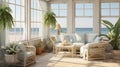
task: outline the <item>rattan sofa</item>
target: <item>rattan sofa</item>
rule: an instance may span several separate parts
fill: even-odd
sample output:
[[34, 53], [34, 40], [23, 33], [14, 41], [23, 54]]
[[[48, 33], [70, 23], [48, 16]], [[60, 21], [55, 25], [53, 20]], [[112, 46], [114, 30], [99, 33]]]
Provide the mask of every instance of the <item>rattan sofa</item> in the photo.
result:
[[81, 51], [80, 55], [84, 58], [83, 59], [91, 60], [98, 59], [105, 59], [105, 47], [108, 43], [109, 42], [105, 43], [107, 42], [101, 42], [99, 43], [89, 43], [84, 46], [83, 45], [80, 49]]

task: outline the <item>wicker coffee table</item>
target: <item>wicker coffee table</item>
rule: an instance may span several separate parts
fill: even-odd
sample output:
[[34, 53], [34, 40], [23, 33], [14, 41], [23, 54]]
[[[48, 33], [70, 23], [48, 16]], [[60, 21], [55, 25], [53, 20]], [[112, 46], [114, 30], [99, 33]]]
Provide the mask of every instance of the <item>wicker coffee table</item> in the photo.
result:
[[74, 55], [74, 45], [72, 45], [68, 43], [58, 43], [60, 44], [56, 45], [55, 50], [56, 48], [56, 56], [59, 52], [63, 52], [65, 54], [70, 53], [71, 57], [75, 56]]

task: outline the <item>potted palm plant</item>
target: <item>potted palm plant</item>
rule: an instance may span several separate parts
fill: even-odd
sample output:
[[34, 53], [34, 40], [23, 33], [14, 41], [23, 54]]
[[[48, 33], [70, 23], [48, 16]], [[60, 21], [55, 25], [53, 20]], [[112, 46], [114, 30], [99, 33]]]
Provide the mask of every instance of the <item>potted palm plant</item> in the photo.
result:
[[113, 54], [119, 57], [120, 55], [119, 45], [120, 43], [119, 44], [120, 40], [120, 17], [117, 22], [114, 24], [113, 24], [109, 21], [105, 20], [101, 20], [103, 21], [102, 24], [106, 26], [109, 31], [108, 34], [102, 34], [100, 35], [105, 36], [110, 40], [111, 40], [110, 44], [112, 45], [113, 49]]
[[120, 17], [117, 22], [114, 24], [113, 24], [109, 21], [105, 20], [101, 20], [103, 21], [102, 24], [106, 26], [109, 31], [108, 34], [102, 34], [100, 35], [105, 36], [109, 39], [112, 40], [110, 43], [112, 46], [114, 50], [118, 50], [119, 49], [119, 45], [120, 35]]
[[56, 17], [55, 19], [56, 14], [53, 12], [49, 10], [44, 14], [43, 18], [44, 20], [44, 25], [50, 27], [51, 25], [54, 29], [56, 25]]
[[[57, 15], [55, 13], [49, 10], [44, 14], [43, 18], [44, 20], [44, 25], [48, 27], [49, 29], [50, 25], [53, 29], [54, 27], [55, 29], [56, 23], [57, 22], [55, 16]], [[51, 43], [50, 37], [48, 37], [45, 41], [45, 47], [48, 51], [51, 50], [52, 46], [50, 45]]]
[[[11, 29], [14, 24], [12, 15], [11, 14], [12, 11], [11, 8], [6, 5], [1, 5], [0, 8], [0, 34], [2, 37], [1, 33], [4, 32], [5, 29]], [[4, 54], [6, 53], [2, 52], [2, 55], [0, 57], [4, 57], [2, 59], [0, 59], [2, 61], [4, 61], [6, 59], [4, 58], [6, 56]], [[4, 65], [6, 64], [2, 63], [4, 67]], [[3, 39], [1, 38], [0, 38], [1, 41]], [[0, 48], [1, 50], [1, 46], [0, 44]], [[4, 52], [4, 49], [2, 49], [3, 50]]]
[[7, 27], [7, 29], [11, 29], [14, 24], [12, 15], [11, 14], [12, 11], [11, 8], [5, 5], [1, 5], [3, 6], [0, 6], [0, 28], [1, 30], [5, 30]]

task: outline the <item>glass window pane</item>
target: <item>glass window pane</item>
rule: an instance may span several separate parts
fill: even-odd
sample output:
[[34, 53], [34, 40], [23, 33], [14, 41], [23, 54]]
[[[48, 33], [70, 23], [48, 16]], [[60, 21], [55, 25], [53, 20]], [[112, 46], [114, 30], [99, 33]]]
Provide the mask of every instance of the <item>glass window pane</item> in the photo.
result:
[[[67, 19], [65, 18], [56, 18], [58, 24], [59, 23], [61, 27], [61, 32], [63, 33], [67, 32]], [[54, 34], [57, 32], [54, 31], [50, 33]]]
[[25, 28], [25, 22], [20, 22], [20, 27], [23, 34], [23, 28]]
[[55, 16], [59, 16], [58, 11], [59, 10], [51, 10], [57, 15]]
[[91, 9], [85, 9], [85, 16], [93, 16], [93, 10]]
[[92, 33], [93, 29], [92, 31], [93, 27], [93, 18], [91, 17], [92, 18], [88, 17], [90, 18], [76, 18], [75, 21], [75, 32], [78, 33]]
[[84, 12], [83, 14], [83, 9], [79, 10], [78, 8], [76, 11], [76, 16], [83, 16]]
[[10, 4], [9, 6], [12, 10], [12, 15], [15, 20], [15, 5]]
[[20, 6], [16, 6], [16, 21], [20, 21], [21, 14], [20, 10]]
[[85, 6], [82, 4], [76, 4], [76, 8], [83, 8]]
[[31, 22], [31, 28], [34, 28], [35, 26], [35, 22]]
[[34, 10], [31, 10], [31, 20], [33, 23], [34, 19]]
[[21, 0], [16, 0], [16, 4], [21, 5]]
[[102, 3], [102, 8], [110, 8], [110, 3]]
[[40, 5], [38, 0], [36, 2], [36, 8], [35, 6], [36, 9], [40, 9]]
[[110, 10], [108, 9], [102, 9], [102, 16], [110, 16]]
[[[24, 17], [25, 19], [24, 14], [24, 6], [23, 8], [24, 4], [24, 1], [26, 0], [9, 0], [9, 3], [8, 3], [11, 9], [12, 9], [12, 13], [14, 20], [15, 24], [12, 29], [12, 32], [10, 29], [10, 33], [7, 35], [9, 36], [8, 40], [11, 42], [16, 41], [23, 40], [25, 39], [23, 35], [23, 31], [25, 27]], [[18, 6], [21, 5], [23, 6]], [[11, 3], [12, 3], [12, 4], [11, 5]], [[16, 4], [17, 4], [17, 5], [16, 6]], [[18, 40], [16, 40], [16, 39], [17, 39]]]
[[25, 0], [21, 0], [21, 5], [24, 6]]
[[35, 6], [32, 8], [37, 8], [37, 0], [34, 0], [33, 5]]
[[40, 16], [39, 19], [41, 23], [43, 19], [43, 13], [44, 12], [40, 11]]
[[119, 9], [111, 9], [111, 16], [119, 16]]
[[38, 20], [37, 19], [37, 12], [38, 11], [34, 10], [34, 14], [33, 18], [34, 16], [34, 21]]
[[31, 8], [34, 8], [34, 0], [31, 0]]
[[39, 22], [40, 15], [40, 11], [35, 12], [37, 13], [37, 22]]
[[60, 9], [67, 9], [67, 4], [61, 4], [59, 5]]
[[51, 9], [58, 9], [58, 4], [51, 4]]
[[91, 4], [85, 4], [85, 8], [93, 8], [93, 5]]
[[111, 3], [111, 8], [119, 8], [119, 3]]
[[67, 11], [65, 10], [59, 10], [60, 12], [60, 16], [67, 16]]
[[57, 22], [61, 25], [61, 28], [67, 28], [67, 19], [65, 18], [56, 18]]
[[39, 5], [39, 9], [42, 10], [44, 10], [45, 7], [40, 3]]
[[9, 0], [10, 3], [15, 3], [15, 0]]
[[24, 7], [21, 7], [21, 21], [24, 21], [25, 16], [24, 18], [25, 15], [24, 14]]

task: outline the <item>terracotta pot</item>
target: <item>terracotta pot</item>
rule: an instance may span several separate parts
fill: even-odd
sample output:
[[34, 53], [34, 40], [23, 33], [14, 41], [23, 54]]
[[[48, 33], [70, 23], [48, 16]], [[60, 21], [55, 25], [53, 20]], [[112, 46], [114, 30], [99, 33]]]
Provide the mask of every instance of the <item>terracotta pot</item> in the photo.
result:
[[39, 55], [42, 53], [42, 48], [40, 47], [36, 47], [36, 54]]
[[120, 50], [112, 50], [114, 57], [114, 59], [120, 59]]

